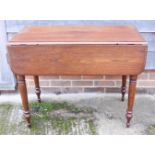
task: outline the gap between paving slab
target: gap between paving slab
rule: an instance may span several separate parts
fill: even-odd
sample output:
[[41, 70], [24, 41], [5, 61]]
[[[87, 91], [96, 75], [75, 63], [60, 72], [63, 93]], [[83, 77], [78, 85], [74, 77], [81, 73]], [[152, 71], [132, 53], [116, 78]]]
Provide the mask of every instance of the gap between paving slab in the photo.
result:
[[[122, 95], [118, 94], [113, 94], [91, 93], [80, 93], [78, 94], [63, 94], [59, 95], [51, 94], [42, 94], [41, 97], [44, 102], [46, 101], [55, 102], [63, 102], [65, 101], [72, 104], [76, 104], [76, 106], [87, 106], [92, 107], [98, 111], [95, 112], [95, 116], [97, 119], [97, 128], [98, 134], [103, 134], [107, 135], [118, 134], [116, 135], [123, 134], [145, 134], [145, 130], [149, 125], [154, 124], [155, 124], [155, 96], [151, 95], [136, 95], [135, 103], [134, 108], [134, 115], [131, 123], [131, 127], [126, 129], [125, 124], [125, 115], [127, 104], [127, 94], [125, 102], [120, 102], [121, 96]], [[0, 104], [4, 104], [5, 103], [21, 105], [21, 99], [19, 94], [10, 95], [4, 94], [0, 96]], [[30, 102], [35, 101], [36, 103], [37, 99], [37, 98], [35, 94], [29, 94], [28, 96]]]

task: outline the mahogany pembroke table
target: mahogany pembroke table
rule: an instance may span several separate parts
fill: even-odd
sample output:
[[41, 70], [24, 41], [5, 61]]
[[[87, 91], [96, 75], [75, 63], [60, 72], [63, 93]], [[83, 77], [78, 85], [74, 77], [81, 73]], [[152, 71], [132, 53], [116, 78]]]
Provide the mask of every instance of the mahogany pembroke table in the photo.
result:
[[54, 75], [122, 75], [122, 85], [121, 89], [122, 97], [123, 102], [126, 88], [126, 80], [129, 75], [128, 103], [126, 115], [127, 121], [126, 126], [129, 127], [132, 116], [132, 111], [133, 107], [136, 88], [137, 75], [144, 71], [145, 64], [147, 51], [147, 44], [135, 27], [129, 26], [28, 26], [20, 32], [14, 36], [7, 46], [8, 50], [8, 61], [13, 72], [17, 77], [18, 87], [22, 100], [24, 115], [30, 128], [31, 124], [31, 119], [29, 109], [27, 91], [25, 80], [25, 75], [33, 76], [34, 78], [36, 92], [39, 102], [41, 102], [40, 95], [39, 76]]

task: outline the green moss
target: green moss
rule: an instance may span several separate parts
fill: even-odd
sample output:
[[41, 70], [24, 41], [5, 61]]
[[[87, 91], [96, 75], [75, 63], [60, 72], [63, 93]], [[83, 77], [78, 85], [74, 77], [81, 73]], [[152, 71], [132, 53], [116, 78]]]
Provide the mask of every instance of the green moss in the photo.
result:
[[13, 107], [13, 105], [9, 104], [0, 104], [0, 109], [4, 109], [2, 110], [6, 112], [12, 109]]
[[2, 133], [3, 134], [7, 134], [8, 129], [9, 119], [8, 117], [12, 110], [13, 109], [13, 105], [9, 104], [0, 104], [0, 135]]
[[151, 124], [153, 125], [150, 125], [146, 128], [145, 133], [146, 134], [151, 135], [155, 135], [155, 124]]
[[97, 134], [96, 127], [93, 120], [89, 120], [88, 122], [89, 126], [91, 132], [90, 133], [94, 135], [96, 135]]
[[45, 112], [50, 112], [55, 110], [64, 109], [69, 111], [70, 112], [75, 113], [79, 113], [83, 112], [90, 113], [94, 112], [94, 109], [93, 109], [89, 107], [77, 107], [74, 105], [69, 105], [69, 104], [65, 102], [61, 103], [50, 103], [46, 102], [44, 103], [31, 103], [30, 106], [31, 108], [35, 110], [35, 109], [37, 110], [39, 109], [41, 111], [47, 113]]
[[[31, 129], [26, 128], [25, 124], [27, 124], [23, 120], [19, 122], [11, 122], [10, 120], [10, 116], [14, 108], [16, 108], [17, 112], [22, 107], [8, 104], [0, 105], [0, 134], [38, 134], [36, 135], [42, 134], [40, 135], [47, 134], [85, 134], [83, 133], [90, 134], [97, 134], [95, 124], [93, 118], [92, 120], [93, 115], [94, 109], [93, 109], [89, 107], [77, 107], [74, 105], [69, 104], [65, 102], [61, 103], [50, 103], [46, 102], [44, 103], [30, 103], [32, 125]], [[80, 126], [81, 121], [83, 123], [84, 129], [81, 129], [81, 124]], [[16, 117], [14, 113], [15, 118], [19, 116], [17, 116]], [[80, 130], [85, 130], [83, 131]]]
[[66, 119], [62, 117], [53, 117], [55, 118], [51, 118], [51, 124], [54, 130], [55, 130], [59, 133], [57, 134], [69, 134], [70, 131], [71, 133], [71, 128], [74, 121], [76, 121], [76, 119], [74, 118], [70, 118]]
[[[58, 110], [65, 110], [69, 112], [67, 113], [73, 113], [77, 115], [80, 113], [84, 113], [84, 114], [88, 113], [93, 115], [94, 109], [93, 109], [89, 107], [76, 107], [75, 105], [71, 105], [65, 102], [61, 103], [31, 103], [30, 106], [33, 110], [32, 117], [32, 132], [34, 132], [38, 134], [45, 132], [41, 128], [44, 124], [48, 124], [49, 125], [48, 128], [52, 127], [51, 128], [51, 130], [56, 130], [54, 131], [58, 134], [67, 134], [71, 133], [72, 127], [73, 126], [75, 126], [76, 122], [80, 122], [81, 119], [84, 119], [83, 117], [79, 118], [71, 117], [67, 117], [59, 115], [58, 116], [50, 115], [50, 113], [55, 111]], [[96, 131], [94, 123], [91, 119], [88, 123], [88, 124], [90, 128], [90, 134], [96, 134]], [[39, 130], [41, 129], [42, 131]], [[86, 119], [88, 118], [84, 118]]]

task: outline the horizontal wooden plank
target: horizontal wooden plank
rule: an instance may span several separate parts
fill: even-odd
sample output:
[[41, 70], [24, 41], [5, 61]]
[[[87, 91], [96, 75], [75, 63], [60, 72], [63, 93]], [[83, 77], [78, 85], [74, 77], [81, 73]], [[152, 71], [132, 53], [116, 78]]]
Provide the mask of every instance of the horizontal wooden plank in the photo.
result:
[[148, 43], [148, 51], [155, 51], [155, 41], [151, 41], [146, 43]]
[[11, 40], [13, 36], [15, 36], [16, 33], [7, 33], [7, 40], [10, 41]]
[[155, 68], [155, 51], [153, 52], [148, 52], [147, 54], [147, 58], [145, 68], [147, 70], [154, 70]]
[[0, 82], [0, 90], [15, 90], [16, 86], [16, 85], [15, 81], [14, 83], [10, 82], [6, 83], [8, 82]]
[[6, 22], [7, 28], [7, 32], [18, 32], [20, 30], [24, 27], [30, 25], [132, 25], [137, 27], [140, 32], [155, 32], [155, 20], [7, 20]]
[[146, 41], [150, 42], [151, 40], [151, 42], [154, 41], [155, 43], [155, 32], [146, 32], [144, 33], [145, 32], [141, 33], [141, 34]]

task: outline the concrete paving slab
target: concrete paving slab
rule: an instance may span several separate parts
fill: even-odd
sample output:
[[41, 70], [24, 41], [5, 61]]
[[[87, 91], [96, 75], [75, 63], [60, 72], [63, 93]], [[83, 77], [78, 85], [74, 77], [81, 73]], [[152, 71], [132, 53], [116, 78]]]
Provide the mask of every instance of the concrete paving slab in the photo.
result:
[[[96, 119], [96, 124], [97, 134], [106, 135], [127, 135], [129, 134], [134, 135], [149, 134], [148, 129], [148, 127], [154, 124], [155, 124], [155, 96], [153, 95], [136, 95], [135, 103], [134, 108], [133, 118], [131, 122], [131, 127], [126, 129], [125, 124], [126, 120], [125, 119], [125, 115], [127, 104], [127, 95], [125, 101], [121, 102], [121, 98], [120, 94], [113, 94], [91, 93], [84, 93], [82, 94], [63, 94], [59, 95], [51, 94], [42, 94], [41, 97], [44, 102], [48, 101], [53, 102], [64, 102], [64, 101], [77, 106], [78, 107], [91, 107], [97, 111], [94, 114], [94, 115]], [[19, 94], [9, 95], [11, 94], [5, 95], [4, 94], [0, 96], [0, 104], [8, 104], [8, 103], [13, 105], [16, 107], [13, 111], [8, 114], [9, 115], [10, 122], [12, 121], [21, 120], [22, 116], [22, 112], [20, 108], [16, 108], [21, 105], [21, 100]], [[29, 100], [30, 102], [37, 101], [35, 94], [30, 94], [29, 96]], [[81, 126], [87, 124], [83, 124], [78, 127], [83, 129], [83, 127]], [[83, 134], [88, 134], [85, 132], [83, 132]], [[155, 132], [151, 133], [155, 135]]]

